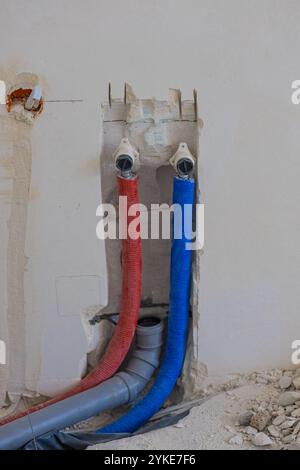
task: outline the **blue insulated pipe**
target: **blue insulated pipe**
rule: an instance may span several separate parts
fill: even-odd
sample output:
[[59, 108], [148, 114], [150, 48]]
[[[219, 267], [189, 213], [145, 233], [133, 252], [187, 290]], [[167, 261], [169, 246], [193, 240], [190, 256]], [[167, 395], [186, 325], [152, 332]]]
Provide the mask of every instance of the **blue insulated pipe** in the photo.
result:
[[[168, 318], [168, 328], [165, 352], [159, 372], [153, 385], [145, 397], [125, 415], [114, 422], [99, 429], [96, 433], [131, 433], [135, 431], [153, 416], [161, 407], [170, 394], [180, 374], [185, 356], [188, 324], [190, 286], [191, 252], [185, 245], [191, 240], [192, 226], [192, 210], [184, 211], [184, 206], [188, 204], [190, 210], [194, 202], [194, 179], [183, 179], [175, 176], [173, 184], [173, 204], [181, 205], [181, 220], [174, 213], [173, 222], [173, 235], [171, 255], [171, 274], [170, 297], [170, 306]], [[182, 235], [180, 239], [173, 236], [178, 234]]]

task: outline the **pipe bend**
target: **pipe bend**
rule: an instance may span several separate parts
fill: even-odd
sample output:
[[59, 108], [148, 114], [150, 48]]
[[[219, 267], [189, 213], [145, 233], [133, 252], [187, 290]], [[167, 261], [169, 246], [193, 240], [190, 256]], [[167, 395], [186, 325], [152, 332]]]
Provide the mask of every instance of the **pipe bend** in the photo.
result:
[[[151, 330], [151, 335], [153, 339], [153, 347], [149, 348], [147, 343], [145, 349], [145, 337], [149, 336], [149, 326], [140, 324], [137, 329], [137, 336], [136, 347], [124, 371], [118, 373], [113, 377], [99, 385], [61, 401], [0, 427], [0, 450], [14, 450], [23, 446], [34, 438], [35, 442], [43, 434], [53, 431], [53, 439], [55, 439], [55, 431], [87, 419], [106, 410], [115, 408], [135, 400], [152, 376], [159, 361], [161, 351], [163, 330], [163, 322], [159, 320], [157, 324]], [[138, 359], [140, 354], [143, 359]]]

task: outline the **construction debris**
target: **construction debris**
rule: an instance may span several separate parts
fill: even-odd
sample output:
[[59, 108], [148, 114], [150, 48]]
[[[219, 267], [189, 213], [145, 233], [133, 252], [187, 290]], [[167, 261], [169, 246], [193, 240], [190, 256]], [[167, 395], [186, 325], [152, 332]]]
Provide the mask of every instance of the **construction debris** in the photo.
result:
[[263, 432], [259, 432], [253, 436], [252, 441], [255, 446], [268, 446], [272, 444], [272, 440], [264, 433]]
[[[276, 370], [257, 374], [252, 374], [248, 377], [248, 381], [252, 381], [259, 384], [269, 384], [269, 393], [262, 396], [258, 396], [247, 403], [247, 408], [238, 416], [235, 431], [239, 430], [242, 433], [256, 446], [271, 446], [276, 449], [286, 449], [291, 448], [291, 445], [300, 447], [300, 381], [299, 370], [289, 371], [284, 371]], [[234, 441], [239, 442], [234, 435]]]
[[239, 425], [243, 426], [247, 426], [249, 425], [252, 418], [254, 414], [252, 411], [246, 411], [246, 412], [239, 415], [238, 420]]

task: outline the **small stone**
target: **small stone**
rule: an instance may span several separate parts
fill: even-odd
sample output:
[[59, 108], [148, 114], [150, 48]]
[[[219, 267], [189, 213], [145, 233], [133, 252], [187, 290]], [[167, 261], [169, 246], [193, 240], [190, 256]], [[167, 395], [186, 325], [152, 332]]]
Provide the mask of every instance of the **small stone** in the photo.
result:
[[293, 410], [291, 414], [291, 416], [295, 417], [296, 418], [300, 417], [300, 408], [296, 408], [298, 409]]
[[256, 382], [258, 384], [268, 384], [268, 377], [263, 375], [259, 375], [258, 377], [257, 375]]
[[284, 415], [280, 415], [276, 417], [273, 421], [273, 425], [278, 426], [282, 424], [286, 419], [286, 416]]
[[288, 429], [293, 427], [295, 423], [295, 420], [287, 420], [283, 422], [280, 426], [281, 429]]
[[300, 448], [300, 443], [293, 442], [293, 443], [287, 446], [286, 447], [287, 450], [298, 450], [299, 452]]
[[243, 439], [241, 435], [236, 435], [232, 437], [231, 437], [228, 442], [229, 444], [234, 445], [242, 445], [243, 443]]
[[291, 434], [289, 435], [288, 435], [282, 438], [282, 442], [286, 444], [291, 443], [294, 439], [293, 435]]
[[294, 434], [298, 434], [298, 433], [300, 430], [300, 421], [298, 421], [298, 422], [294, 428], [293, 433]]
[[274, 438], [280, 437], [280, 433], [279, 429], [275, 426], [274, 425], [270, 425], [269, 427], [268, 425], [268, 431], [270, 435], [271, 433], [271, 436], [276, 437]]
[[298, 391], [300, 388], [300, 377], [297, 377], [293, 379], [293, 384]]
[[286, 391], [279, 396], [278, 402], [280, 406], [285, 406], [292, 405], [298, 400], [300, 400], [300, 392], [292, 391]]
[[186, 426], [182, 423], [178, 423], [173, 426], [176, 428], [183, 428]]
[[250, 426], [247, 426], [245, 429], [245, 433], [249, 435], [253, 435], [257, 434], [258, 431], [256, 431], [258, 430]]
[[283, 436], [286, 436], [292, 433], [292, 428], [287, 428], [289, 429], [283, 429], [281, 432]]
[[265, 428], [269, 423], [271, 419], [271, 416], [269, 412], [267, 411], [261, 410], [263, 411], [259, 411], [251, 418], [250, 425], [255, 428], [259, 431], [263, 431]]
[[280, 388], [282, 389], [286, 389], [289, 388], [292, 382], [292, 379], [289, 377], [285, 375], [281, 377], [278, 383]]
[[260, 408], [263, 410], [264, 410], [268, 407], [268, 403], [266, 401], [262, 401], [260, 404]]
[[238, 416], [238, 421], [239, 425], [243, 426], [247, 426], [249, 425], [251, 420], [253, 416], [253, 412], [249, 411], [246, 411]]
[[272, 444], [272, 440], [264, 433], [263, 432], [259, 432], [253, 436], [252, 441], [255, 446], [267, 446]]
[[285, 448], [285, 446], [280, 442], [274, 442], [276, 443], [272, 443], [272, 447], [271, 445], [269, 449], [276, 451], [280, 450], [284, 450]]

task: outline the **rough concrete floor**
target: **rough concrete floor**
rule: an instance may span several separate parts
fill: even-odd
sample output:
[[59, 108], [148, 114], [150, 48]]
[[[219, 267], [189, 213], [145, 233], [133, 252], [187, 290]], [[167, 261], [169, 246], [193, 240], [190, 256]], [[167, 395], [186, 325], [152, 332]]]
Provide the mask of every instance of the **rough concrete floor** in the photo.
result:
[[245, 441], [240, 445], [233, 445], [228, 443], [231, 437], [237, 434], [235, 427], [237, 416], [246, 410], [248, 400], [254, 399], [259, 395], [271, 395], [274, 391], [272, 385], [266, 385], [253, 384], [243, 386], [229, 392], [223, 392], [209, 399], [201, 405], [192, 409], [189, 415], [173, 426], [133, 437], [96, 445], [89, 448], [91, 450], [134, 450], [138, 449], [151, 450], [177, 450], [218, 449], [256, 449], [249, 441]]

